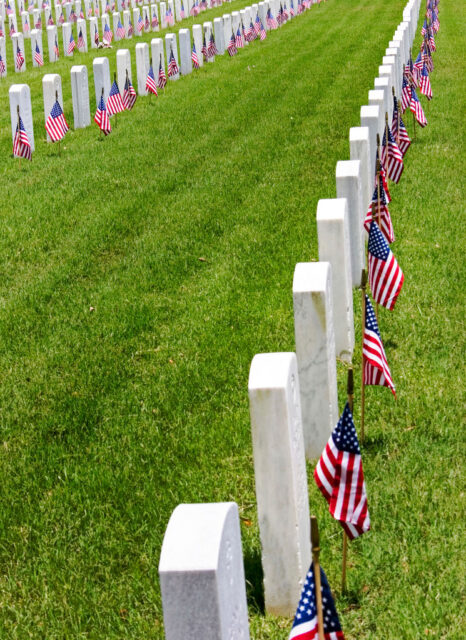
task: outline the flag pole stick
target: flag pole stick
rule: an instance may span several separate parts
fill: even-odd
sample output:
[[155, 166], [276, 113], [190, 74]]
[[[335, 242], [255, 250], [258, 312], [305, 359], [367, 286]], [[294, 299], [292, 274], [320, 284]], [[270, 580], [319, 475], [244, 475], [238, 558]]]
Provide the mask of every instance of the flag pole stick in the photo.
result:
[[311, 541], [316, 591], [316, 600], [318, 624], [318, 629], [319, 639], [324, 639], [324, 633], [323, 616], [322, 603], [321, 582], [319, 558], [320, 552], [320, 540], [317, 520], [315, 516], [311, 516]]
[[[17, 107], [18, 123], [17, 125], [18, 129], [19, 134], [20, 132], [20, 108], [18, 103]], [[19, 162], [18, 169], [21, 170], [21, 156], [19, 156]]]
[[386, 110], [385, 119], [385, 132], [386, 148], [385, 169], [386, 175], [388, 179], [388, 162], [389, 158], [388, 149], [389, 142], [388, 129], [388, 113]]
[[[61, 157], [61, 140], [59, 140], [58, 143], [58, 156]], [[58, 92], [56, 89], [56, 100], [58, 103]]]
[[[354, 396], [354, 372], [352, 364], [348, 369], [347, 380], [347, 397], [349, 408], [353, 414]], [[347, 562], [347, 536], [346, 531], [343, 530], [342, 564], [342, 592], [345, 593], [346, 591], [346, 584]]]
[[[400, 105], [397, 104], [397, 144], [399, 147], [400, 137], [400, 132], [399, 134], [400, 128]], [[392, 86], [393, 96], [395, 96], [395, 90]]]
[[[118, 113], [115, 113], [115, 129], [117, 126], [118, 122], [117, 117], [118, 119]], [[114, 72], [114, 81], [116, 84], [116, 72]]]
[[[364, 372], [365, 368], [364, 347], [365, 318], [366, 304], [366, 299], [367, 273], [365, 269], [362, 270], [361, 281], [362, 305], [362, 335], [361, 339], [362, 355], [361, 380], [361, 443], [363, 443], [365, 438], [365, 383]], [[372, 204], [372, 212], [374, 217], [374, 207]]]

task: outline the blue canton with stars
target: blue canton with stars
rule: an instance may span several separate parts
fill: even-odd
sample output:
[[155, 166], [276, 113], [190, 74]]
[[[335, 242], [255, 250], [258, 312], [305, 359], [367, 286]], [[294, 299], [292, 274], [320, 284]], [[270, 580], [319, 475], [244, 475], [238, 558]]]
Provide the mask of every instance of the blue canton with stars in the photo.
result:
[[385, 239], [378, 226], [373, 220], [370, 227], [368, 246], [368, 250], [374, 257], [384, 261], [386, 261], [390, 253], [390, 249], [388, 244]]
[[[306, 577], [293, 624], [293, 628], [299, 625], [312, 621], [317, 615], [315, 578], [313, 563], [312, 563]], [[320, 567], [323, 618], [324, 620], [324, 633], [334, 633], [341, 631], [341, 627], [325, 572]]]
[[332, 437], [335, 445], [339, 450], [355, 454], [360, 454], [360, 450], [356, 431], [353, 420], [353, 417], [347, 402], [345, 408], [339, 420], [337, 425], [332, 433]]
[[366, 316], [365, 324], [367, 329], [372, 332], [377, 334], [380, 339], [380, 335], [376, 318], [371, 302], [366, 294], [366, 303], [365, 318]]

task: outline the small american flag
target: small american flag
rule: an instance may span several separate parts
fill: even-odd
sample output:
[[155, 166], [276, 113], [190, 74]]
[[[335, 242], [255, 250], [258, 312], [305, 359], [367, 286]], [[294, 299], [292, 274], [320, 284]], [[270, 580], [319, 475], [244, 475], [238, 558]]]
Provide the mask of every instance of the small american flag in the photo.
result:
[[13, 22], [10, 23], [9, 33], [10, 37], [16, 33], [15, 30]]
[[216, 46], [214, 36], [211, 32], [210, 36], [208, 48], [208, 53], [210, 57], [212, 57], [219, 54]]
[[277, 22], [272, 13], [270, 7], [267, 12], [266, 18], [266, 22], [269, 29], [274, 30], [278, 28], [278, 26]]
[[25, 17], [23, 28], [24, 32], [27, 33], [29, 32], [29, 23], [27, 17]]
[[[381, 151], [381, 161], [383, 166], [387, 168], [387, 175], [389, 179], [396, 183], [398, 183], [402, 175], [404, 166], [403, 161], [403, 155], [398, 147], [390, 129], [388, 125], [384, 128], [384, 132]], [[388, 133], [388, 141], [387, 138], [387, 131]]]
[[116, 34], [120, 40], [125, 38], [125, 30], [120, 20], [119, 18], [116, 31]]
[[404, 73], [402, 84], [402, 94], [401, 105], [403, 114], [409, 106], [411, 97], [411, 88], [407, 78]]
[[392, 392], [396, 396], [395, 388], [393, 382], [379, 331], [375, 314], [371, 303], [367, 294], [365, 297], [365, 325], [363, 343], [363, 354], [364, 364], [363, 373], [365, 385], [387, 386]]
[[427, 32], [428, 25], [427, 18], [425, 18], [423, 24], [421, 31], [421, 35], [424, 36]]
[[196, 50], [195, 44], [193, 41], [193, 46], [191, 56], [192, 63], [195, 69], [198, 69], [199, 67], [199, 62]]
[[40, 16], [39, 16], [36, 23], [35, 24], [35, 28], [39, 30], [43, 29], [42, 28], [42, 21]]
[[146, 87], [145, 85], [146, 90], [156, 96], [158, 96], [155, 78], [152, 66], [150, 66], [146, 82]]
[[414, 87], [412, 87], [411, 90], [410, 111], [414, 114], [416, 120], [421, 127], [425, 127], [428, 124], [421, 104], [418, 98]]
[[166, 76], [162, 62], [162, 54], [160, 57], [159, 68], [157, 86], [162, 89], [166, 86], [167, 80]]
[[203, 44], [201, 50], [201, 54], [202, 52], [205, 61], [207, 61], [209, 56], [209, 55], [206, 42], [205, 33], [203, 39]]
[[59, 59], [60, 54], [59, 51], [57, 36], [56, 38], [55, 36], [54, 52], [56, 60]]
[[392, 124], [392, 131], [395, 138], [398, 142], [398, 145], [401, 152], [404, 156], [411, 143], [409, 136], [400, 114], [399, 115], [398, 101], [395, 95], [394, 97], [393, 117]]
[[136, 102], [137, 96], [136, 92], [130, 80], [128, 74], [127, 76], [122, 101], [123, 105], [126, 110], [131, 110]]
[[6, 69], [6, 67], [1, 55], [0, 53], [0, 75], [3, 75], [5, 73]]
[[6, 11], [7, 15], [11, 15], [13, 12], [13, 11], [9, 2], [9, 0], [8, 0], [6, 6]]
[[148, 32], [150, 29], [150, 25], [149, 16], [146, 12], [144, 24], [146, 26], [144, 27], [146, 32]]
[[113, 33], [109, 26], [107, 22], [105, 24], [103, 36], [103, 41], [109, 45], [110, 45], [113, 39]]
[[34, 59], [37, 65], [39, 66], [43, 66], [44, 63], [42, 54], [38, 46], [38, 44], [36, 41], [36, 45], [34, 55]]
[[[314, 567], [312, 562], [307, 573], [296, 612], [291, 632], [289, 636], [289, 640], [318, 640], [318, 625], [316, 591]], [[322, 605], [324, 621], [324, 632], [325, 640], [344, 640], [344, 635], [342, 631], [337, 612], [334, 603], [329, 584], [325, 573], [320, 566], [320, 576], [322, 600]]]
[[69, 16], [69, 21], [71, 22], [75, 22], [77, 21], [77, 17], [75, 12], [74, 9], [72, 9]]
[[144, 23], [142, 19], [141, 15], [139, 15], [137, 23], [137, 29], [138, 33], [141, 33], [144, 27]]
[[111, 116], [118, 113], [123, 112], [125, 108], [117, 83], [115, 79], [110, 90], [107, 102], [107, 107], [108, 115]]
[[151, 20], [152, 28], [155, 30], [159, 25], [158, 19], [155, 11], [154, 9], [152, 16], [152, 22]]
[[232, 33], [229, 43], [227, 46], [227, 50], [230, 56], [231, 57], [237, 54], [237, 50], [235, 40], [234, 34]]
[[111, 127], [109, 117], [106, 108], [104, 99], [102, 95], [98, 106], [95, 115], [94, 120], [98, 125], [100, 129], [106, 137], [111, 131]]
[[21, 69], [24, 63], [24, 58], [22, 54], [21, 50], [19, 47], [19, 45], [17, 45], [17, 49], [15, 61], [16, 67], [19, 71]]
[[51, 140], [55, 142], [62, 140], [69, 129], [69, 127], [67, 123], [63, 111], [57, 99], [53, 106], [45, 124], [46, 131], [49, 135]]
[[199, 13], [199, 11], [198, 0], [196, 0], [192, 6], [189, 13], [193, 17], [197, 16]]
[[134, 31], [133, 26], [130, 18], [129, 20], [128, 27], [128, 31], [127, 36], [128, 38], [132, 36]]
[[330, 437], [314, 471], [314, 479], [319, 489], [329, 504], [329, 511], [334, 518], [338, 520], [351, 540], [370, 530], [370, 521], [367, 504], [367, 498], [360, 449], [351, 411], [347, 402], [343, 413]]
[[244, 47], [244, 43], [242, 35], [240, 30], [238, 26], [238, 28], [236, 34], [235, 43], [237, 50], [238, 48], [242, 48]]
[[185, 17], [185, 11], [183, 1], [181, 0], [180, 17], [180, 18], [182, 21]]
[[170, 54], [168, 68], [168, 77], [176, 76], [175, 75], [179, 73], [177, 72], [179, 71], [175, 57], [173, 51], [173, 49], [171, 49]]
[[95, 26], [94, 41], [97, 46], [98, 44], [100, 39], [98, 31], [97, 26]]
[[262, 42], [263, 39], [264, 41], [267, 36], [267, 34], [262, 22], [261, 20], [260, 23], [259, 37]]
[[245, 36], [248, 41], [248, 42], [252, 42], [256, 37], [256, 32], [255, 34], [254, 26], [251, 19], [250, 24], [247, 30]]
[[78, 35], [78, 39], [77, 44], [78, 50], [85, 50], [86, 46], [86, 44], [83, 35], [82, 30], [81, 28]]
[[32, 158], [31, 146], [23, 123], [21, 118], [18, 117], [19, 120], [16, 129], [13, 144], [13, 153], [14, 157], [21, 157], [26, 159], [31, 160]]
[[375, 221], [372, 221], [370, 226], [368, 248], [369, 282], [374, 300], [379, 304], [391, 310], [393, 310], [404, 281], [404, 276], [388, 244]]
[[428, 70], [426, 65], [424, 65], [421, 74], [421, 78], [419, 87], [421, 94], [425, 95], [429, 101], [432, 99], [432, 91], [429, 76]]
[[172, 12], [171, 7], [168, 7], [166, 11], [166, 21], [169, 26], [173, 26], [174, 24], [174, 17]]
[[71, 55], [73, 52], [76, 46], [76, 44], [72, 32], [70, 35], [70, 39], [68, 47], [68, 55]]
[[[377, 223], [380, 217], [380, 228], [388, 243], [392, 243], [395, 240], [393, 227], [390, 214], [388, 208], [381, 176], [379, 176], [379, 188], [375, 187], [369, 206], [364, 223], [364, 227], [369, 234], [373, 216], [373, 210]], [[380, 202], [380, 210], [379, 212], [378, 201]]]
[[47, 24], [49, 26], [54, 26], [54, 22], [52, 16], [50, 15], [48, 19]]
[[413, 84], [417, 86], [417, 68], [413, 63], [412, 59], [411, 57], [406, 65], [405, 64], [404, 71], [405, 76], [406, 74], [407, 81], [409, 84]]
[[58, 19], [58, 22], [62, 25], [64, 24], [65, 20], [63, 14], [62, 10]]
[[293, 18], [295, 16], [295, 12], [293, 0], [290, 0], [290, 14]]

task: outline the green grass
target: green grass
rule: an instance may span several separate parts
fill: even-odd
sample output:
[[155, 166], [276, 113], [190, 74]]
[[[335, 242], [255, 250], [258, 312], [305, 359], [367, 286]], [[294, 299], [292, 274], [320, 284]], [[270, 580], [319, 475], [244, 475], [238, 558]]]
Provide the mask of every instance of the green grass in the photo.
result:
[[[0, 638], [162, 639], [163, 627], [157, 568], [163, 534], [172, 510], [181, 502], [236, 500], [240, 508], [252, 637], [263, 640], [286, 640], [291, 621], [264, 616], [247, 391], [248, 368], [255, 352], [294, 350], [291, 285], [295, 263], [317, 258], [315, 214], [318, 199], [335, 196], [334, 165], [349, 154], [348, 129], [356, 125], [387, 43], [401, 19], [404, 1], [329, 0], [229, 60], [226, 56], [174, 84], [155, 102], [141, 97], [108, 138], [99, 142], [97, 126], [68, 133], [59, 159], [56, 145], [45, 144], [40, 71], [30, 69], [19, 78], [31, 86], [37, 149], [31, 165], [12, 160], [7, 87], [19, 79], [11, 74], [0, 85], [1, 223], [0, 258]], [[463, 4], [444, 2], [432, 83], [435, 98], [426, 110], [429, 123], [408, 152], [403, 180], [392, 189], [396, 255], [405, 273], [405, 285], [394, 313], [381, 312], [381, 333], [399, 396], [396, 403], [387, 389], [367, 389], [367, 436], [364, 463], [373, 530], [350, 546], [349, 593], [339, 594], [341, 533], [309, 477], [311, 511], [319, 517], [323, 545], [322, 561], [335, 591], [347, 639], [463, 638], [460, 597], [465, 573], [461, 555], [464, 479], [462, 466], [464, 265], [462, 141], [464, 102], [461, 61]], [[62, 73], [65, 113], [72, 122], [69, 68], [78, 59], [88, 65], [92, 91], [92, 53], [47, 66], [44, 71]], [[344, 369], [339, 370], [340, 404], [344, 402]], [[108, 53], [113, 72], [116, 52]], [[238, 1], [227, 10], [247, 5]]]

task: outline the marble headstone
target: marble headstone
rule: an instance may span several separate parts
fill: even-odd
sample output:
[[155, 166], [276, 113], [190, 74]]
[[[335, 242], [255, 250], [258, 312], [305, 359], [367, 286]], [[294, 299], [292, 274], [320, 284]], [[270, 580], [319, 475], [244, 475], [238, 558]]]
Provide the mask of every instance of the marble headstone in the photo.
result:
[[15, 134], [18, 122], [18, 115], [17, 108], [19, 105], [20, 111], [20, 116], [27, 134], [32, 152], [35, 148], [32, 113], [30, 87], [25, 84], [14, 84], [10, 86], [9, 95], [11, 122], [12, 142], [14, 141]]
[[111, 86], [109, 66], [109, 59], [106, 57], [98, 57], [93, 60], [94, 83], [96, 104], [99, 104], [102, 93], [102, 88], [104, 91], [104, 101], [107, 102], [107, 101]]
[[201, 24], [194, 24], [192, 28], [193, 38], [194, 43], [196, 48], [197, 57], [198, 57], [199, 66], [202, 67], [204, 63], [204, 59], [201, 52], [203, 41], [203, 30]]
[[[45, 74], [42, 79], [43, 91], [44, 117], [46, 122], [50, 114], [51, 110], [57, 98], [63, 111], [63, 107], [62, 86], [60, 74]], [[47, 132], [47, 141], [51, 143], [51, 138]]]
[[[369, 129], [366, 127], [354, 127], [349, 130], [350, 150], [350, 159], [354, 161], [360, 161], [361, 189], [363, 208], [368, 207], [373, 192], [375, 171], [370, 160], [369, 143]], [[361, 227], [361, 235], [364, 239], [364, 232]]]
[[[166, 59], [167, 68], [168, 68], [171, 52], [172, 50], [177, 64], [179, 70], [179, 60], [177, 44], [176, 38], [176, 34], [168, 33], [165, 37]], [[174, 75], [170, 76], [170, 80], [177, 80], [180, 76], [179, 72]]]
[[375, 166], [377, 146], [377, 134], [379, 130], [382, 115], [378, 106], [363, 105], [360, 110], [360, 115], [361, 127], [367, 127], [369, 131], [369, 150], [370, 164], [373, 178], [375, 181]]
[[180, 29], [179, 32], [180, 63], [180, 71], [182, 75], [186, 75], [192, 72], [191, 48], [190, 29]]
[[137, 73], [138, 95], [147, 95], [146, 82], [149, 70], [150, 61], [149, 60], [149, 45], [146, 43], [138, 43], [136, 46], [136, 63]]
[[84, 65], [76, 65], [71, 68], [71, 82], [74, 120], [74, 129], [84, 128], [90, 125], [91, 121], [90, 115], [89, 92], [87, 67]]
[[129, 49], [119, 49], [116, 54], [117, 74], [117, 81], [119, 89], [122, 95], [125, 87], [127, 72], [130, 80], [132, 83], [131, 61], [131, 57]]
[[224, 55], [225, 51], [224, 30], [223, 19], [219, 17], [215, 17], [213, 22], [214, 32], [215, 41], [217, 50], [219, 55]]

